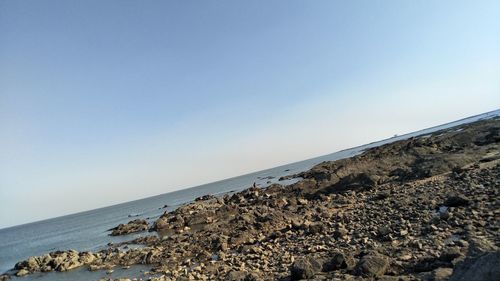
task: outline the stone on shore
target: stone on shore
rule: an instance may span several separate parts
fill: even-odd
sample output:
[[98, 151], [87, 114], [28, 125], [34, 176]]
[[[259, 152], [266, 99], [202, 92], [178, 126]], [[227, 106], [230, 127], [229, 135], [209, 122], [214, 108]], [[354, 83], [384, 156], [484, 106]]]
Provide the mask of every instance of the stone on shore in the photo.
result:
[[385, 274], [390, 264], [389, 257], [379, 254], [369, 254], [362, 257], [357, 267], [358, 272], [363, 276], [374, 277], [380, 277]]
[[[273, 184], [264, 188], [254, 187], [220, 196], [205, 196], [163, 214], [155, 221], [149, 232], [132, 240], [112, 244], [96, 253], [69, 251], [61, 251], [30, 258], [15, 265], [19, 275], [50, 271], [65, 271], [84, 266], [92, 270], [107, 270], [139, 264], [151, 267], [151, 280], [339, 280], [381, 280], [385, 281], [442, 280], [497, 280], [500, 265], [497, 246], [499, 228], [498, 224], [500, 195], [500, 118], [449, 129], [426, 136], [415, 137], [369, 149], [355, 157], [320, 163], [309, 170], [289, 177], [301, 180], [290, 185]], [[121, 235], [148, 229], [146, 220], [138, 220], [117, 227], [112, 230]]]
[[137, 232], [148, 230], [148, 223], [146, 220], [142, 219], [137, 219], [129, 222], [125, 224], [121, 224], [111, 229], [109, 229], [113, 232], [109, 235], [114, 236], [124, 235]]

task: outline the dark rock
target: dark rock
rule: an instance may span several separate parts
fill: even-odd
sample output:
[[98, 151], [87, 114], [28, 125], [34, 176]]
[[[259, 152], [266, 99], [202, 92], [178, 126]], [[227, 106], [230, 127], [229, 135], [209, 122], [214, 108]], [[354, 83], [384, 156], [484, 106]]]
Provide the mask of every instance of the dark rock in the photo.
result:
[[458, 207], [467, 206], [470, 204], [470, 200], [467, 198], [463, 196], [457, 195], [459, 196], [451, 196], [447, 198], [443, 205], [449, 207]]
[[413, 266], [412, 270], [415, 272], [429, 272], [440, 267], [443, 267], [450, 266], [450, 263], [448, 262], [441, 261], [440, 259], [432, 257], [421, 259]]
[[385, 226], [380, 226], [382, 227], [379, 227], [377, 232], [380, 237], [383, 237], [391, 233], [391, 229], [389, 227]]
[[331, 180], [332, 176], [332, 174], [327, 170], [323, 169], [320, 167], [316, 169], [314, 168], [310, 171], [305, 174], [304, 178], [313, 179], [317, 181], [318, 182]]
[[333, 236], [338, 239], [339, 238], [346, 236], [348, 233], [348, 232], [345, 228], [341, 226], [342, 227], [339, 227], [334, 231]]
[[452, 247], [444, 250], [440, 256], [440, 259], [441, 261], [450, 262], [459, 257], [462, 255], [459, 247]]
[[148, 230], [148, 222], [145, 220], [141, 219], [137, 219], [132, 221], [131, 221], [126, 224], [121, 224], [114, 228], [110, 229], [112, 231], [110, 235], [112, 236], [116, 236], [128, 234], [132, 233], [137, 232]]
[[374, 175], [362, 172], [364, 173], [350, 174], [346, 175], [345, 177], [341, 178], [339, 182], [329, 187], [327, 191], [335, 193], [341, 193], [346, 192], [352, 190], [366, 190], [371, 188], [377, 185], [378, 177]]
[[500, 280], [500, 251], [486, 253], [477, 257], [469, 258], [458, 264], [449, 280], [450, 281], [467, 281], [471, 280], [480, 281], [496, 281]]
[[355, 264], [355, 261], [353, 257], [340, 252], [335, 252], [331, 255], [331, 259], [326, 262], [323, 266], [323, 270], [326, 271], [331, 271], [341, 269], [346, 269], [350, 270], [354, 268]]
[[204, 195], [196, 198], [195, 201], [204, 201], [212, 199], [213, 199], [217, 198], [213, 195], [209, 194], [208, 195]]
[[374, 196], [374, 200], [383, 200], [390, 197], [390, 192], [388, 191], [382, 191], [378, 193]]
[[309, 279], [313, 277], [314, 277], [314, 275], [322, 270], [322, 266], [315, 258], [311, 257], [305, 257], [297, 260], [292, 264], [291, 271], [291, 279], [294, 280]]
[[324, 233], [325, 231], [325, 226], [323, 224], [319, 223], [314, 223], [310, 225], [309, 224], [308, 230], [310, 234], [317, 234]]
[[360, 261], [357, 266], [357, 272], [363, 276], [374, 277], [379, 277], [385, 274], [385, 273], [389, 267], [390, 262], [388, 257], [380, 254], [370, 254], [362, 257]]

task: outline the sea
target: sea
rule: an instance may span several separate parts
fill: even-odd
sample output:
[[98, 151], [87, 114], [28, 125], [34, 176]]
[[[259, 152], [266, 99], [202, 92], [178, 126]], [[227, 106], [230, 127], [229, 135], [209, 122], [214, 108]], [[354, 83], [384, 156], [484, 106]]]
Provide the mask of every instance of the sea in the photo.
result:
[[[438, 126], [360, 146], [326, 155], [248, 174], [156, 196], [97, 209], [8, 228], [0, 229], [0, 274], [12, 270], [16, 262], [26, 259], [31, 256], [41, 255], [57, 250], [98, 251], [105, 248], [108, 243], [116, 243], [131, 240], [137, 237], [153, 234], [147, 232], [115, 237], [109, 236], [109, 229], [121, 223], [125, 223], [133, 219], [142, 218], [152, 223], [165, 212], [171, 211], [184, 204], [191, 202], [198, 197], [209, 194], [220, 196], [225, 194], [237, 192], [252, 186], [254, 182], [261, 187], [265, 187], [275, 183], [287, 185], [295, 182], [300, 179], [291, 179], [279, 182], [280, 177], [296, 174], [305, 171], [322, 162], [336, 160], [355, 156], [370, 148], [408, 138], [425, 136], [438, 131], [480, 120], [500, 116], [500, 109], [494, 111], [466, 118]], [[67, 272], [38, 273], [24, 277], [15, 277], [11, 280], [54, 280], [97, 280], [104, 278], [134, 277], [148, 279], [144, 274], [151, 268], [147, 266], [139, 265], [127, 269], [117, 268], [111, 273], [104, 271], [89, 272], [85, 267]]]

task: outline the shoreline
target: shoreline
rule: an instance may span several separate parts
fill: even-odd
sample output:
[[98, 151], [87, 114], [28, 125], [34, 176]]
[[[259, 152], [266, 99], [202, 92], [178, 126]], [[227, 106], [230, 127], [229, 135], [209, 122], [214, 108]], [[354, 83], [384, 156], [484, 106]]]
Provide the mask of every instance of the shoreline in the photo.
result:
[[[430, 136], [414, 137], [367, 149], [360, 155], [335, 161], [320, 163], [309, 170], [295, 175], [303, 180], [286, 187], [276, 184], [263, 189], [253, 188], [220, 197], [208, 196], [182, 206], [171, 212], [165, 212], [149, 229], [161, 233], [168, 233], [164, 238], [155, 234], [129, 243], [143, 244], [145, 248], [122, 251], [113, 246], [97, 253], [58, 252], [51, 255], [31, 258], [16, 265], [17, 275], [25, 275], [39, 271], [65, 271], [85, 266], [98, 270], [135, 264], [146, 264], [152, 266], [154, 272], [163, 276], [161, 280], [181, 280], [188, 277], [197, 280], [295, 280], [309, 278], [336, 278], [340, 280], [396, 277], [405, 280], [429, 280], [440, 274], [446, 278], [460, 273], [460, 265], [478, 257], [472, 250], [498, 256], [498, 225], [491, 223], [497, 216], [493, 205], [479, 206], [487, 215], [486, 219], [469, 211], [478, 199], [487, 202], [498, 200], [498, 182], [500, 173], [499, 136], [500, 118], [496, 118], [460, 125], [464, 130], [458, 131], [454, 127], [439, 131]], [[135, 227], [133, 223], [122, 226], [124, 233]], [[449, 238], [457, 233], [461, 237], [456, 242]], [[441, 239], [438, 232], [446, 233], [449, 237]], [[414, 217], [404, 214], [409, 209]], [[430, 188], [434, 194], [422, 192]], [[483, 198], [489, 191], [493, 197]], [[395, 212], [394, 218], [385, 215]], [[457, 194], [450, 197], [450, 190]], [[387, 229], [380, 229], [388, 222]]]
[[[24, 223], [0, 228], [0, 231], [24, 226], [34, 224], [42, 223], [53, 220], [92, 212], [134, 202], [145, 200], [166, 195], [177, 192], [181, 192], [192, 189], [196, 189], [204, 186], [252, 175], [304, 162], [311, 161], [327, 157], [327, 156], [352, 150], [360, 149], [366, 147], [358, 153], [363, 153], [364, 150], [381, 145], [407, 139], [413, 137], [417, 137], [429, 133], [434, 133], [442, 130], [446, 130], [452, 127], [464, 125], [483, 120], [486, 120], [500, 116], [500, 109], [498, 109], [479, 114], [462, 118], [457, 120], [438, 125], [425, 128], [415, 131], [375, 141], [365, 144], [339, 150], [335, 152], [323, 155], [316, 156], [306, 159], [261, 170], [259, 170], [243, 174], [194, 186], [191, 186], [165, 193], [145, 197], [128, 201], [81, 211], [34, 221]], [[442, 127], [448, 127], [443, 129], [438, 129]], [[330, 161], [337, 161], [335, 160], [327, 160]], [[235, 191], [241, 191], [241, 189]]]

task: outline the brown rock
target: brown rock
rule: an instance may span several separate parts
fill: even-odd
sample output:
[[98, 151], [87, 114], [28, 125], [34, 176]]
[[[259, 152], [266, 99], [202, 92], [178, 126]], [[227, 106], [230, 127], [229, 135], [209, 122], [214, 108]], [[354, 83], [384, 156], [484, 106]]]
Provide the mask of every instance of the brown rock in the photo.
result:
[[373, 277], [379, 277], [385, 274], [385, 273], [389, 267], [390, 262], [388, 257], [380, 254], [370, 254], [362, 257], [360, 261], [357, 266], [358, 273], [364, 276]]
[[309, 279], [313, 277], [314, 277], [314, 275], [322, 270], [322, 265], [313, 257], [302, 257], [304, 258], [300, 258], [293, 263], [291, 269], [291, 279], [294, 280]]
[[137, 219], [132, 221], [131, 221], [126, 224], [121, 224], [114, 228], [110, 229], [111, 230], [112, 230], [111, 236], [116, 236], [128, 234], [136, 232], [144, 231], [148, 229], [148, 224], [146, 220], [141, 219]]
[[331, 256], [331, 258], [323, 265], [323, 269], [326, 271], [331, 271], [341, 269], [346, 269], [350, 270], [354, 268], [355, 264], [355, 260], [354, 259], [351, 255], [347, 255], [343, 253], [339, 252], [334, 252]]

